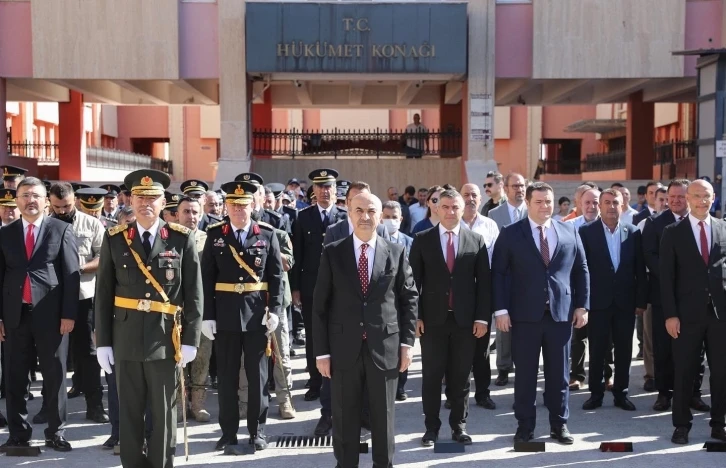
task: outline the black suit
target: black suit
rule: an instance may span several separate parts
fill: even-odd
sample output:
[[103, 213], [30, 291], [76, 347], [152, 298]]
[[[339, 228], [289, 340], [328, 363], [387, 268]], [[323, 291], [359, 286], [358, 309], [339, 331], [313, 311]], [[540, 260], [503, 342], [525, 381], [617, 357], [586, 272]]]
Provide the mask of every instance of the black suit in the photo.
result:
[[664, 319], [678, 318], [680, 322], [680, 334], [672, 343], [675, 372], [672, 419], [675, 427], [691, 427], [692, 417], [689, 406], [693, 393], [693, 380], [698, 371], [699, 354], [705, 341], [709, 360], [711, 392], [712, 396], [710, 426], [714, 428], [724, 427], [726, 408], [726, 293], [724, 289], [724, 269], [726, 265], [726, 222], [711, 217], [711, 239], [707, 263], [701, 258], [700, 243], [696, 239], [689, 217], [666, 228], [663, 233], [660, 256], [660, 280]]
[[[65, 378], [68, 343], [68, 336], [60, 334], [61, 319], [75, 320], [77, 315], [80, 280], [78, 251], [71, 224], [44, 215], [40, 229], [34, 229], [35, 247], [29, 260], [26, 256], [24, 228], [21, 218], [0, 230], [0, 282], [2, 289], [0, 300], [0, 319], [4, 324], [6, 336], [5, 361], [7, 392], [7, 405], [10, 435], [22, 441], [30, 441], [32, 429], [29, 423], [25, 396], [28, 390], [29, 357], [34, 341], [43, 372], [44, 386], [47, 390], [44, 402], [48, 411], [48, 426], [45, 431], [46, 439], [56, 434], [62, 436], [67, 417]], [[22, 297], [26, 274], [30, 277], [33, 304], [23, 304]]]
[[611, 335], [614, 346], [615, 379], [612, 392], [616, 398], [623, 398], [628, 392], [636, 308], [646, 309], [647, 303], [647, 281], [640, 230], [631, 224], [619, 225], [619, 252], [617, 269], [613, 264], [606, 238], [604, 223], [599, 219], [594, 222], [580, 227], [579, 232], [584, 249], [590, 274], [590, 299], [591, 309], [589, 314], [588, 335], [590, 359], [589, 378], [590, 390], [594, 397], [603, 398], [605, 387], [603, 381], [603, 362], [608, 351]]
[[[438, 432], [441, 425], [439, 414], [441, 403], [441, 380], [446, 375], [447, 397], [452, 406], [449, 419], [450, 428], [455, 431], [465, 431], [468, 410], [469, 378], [476, 346], [476, 338], [473, 334], [473, 325], [476, 320], [485, 321], [491, 325], [491, 274], [488, 254], [484, 239], [481, 235], [460, 227], [458, 243], [453, 273], [449, 272], [441, 242], [441, 237], [438, 225], [416, 235], [411, 247], [410, 261], [421, 299], [419, 303], [419, 318], [424, 324], [424, 332], [421, 337], [423, 373], [422, 394], [426, 430]], [[449, 293], [453, 293], [453, 310], [449, 305]]]
[[414, 346], [415, 336], [416, 308], [418, 297], [404, 247], [376, 236], [375, 253], [367, 259], [373, 262], [367, 294], [363, 294], [358, 273], [353, 235], [324, 248], [313, 301], [313, 337], [315, 356], [330, 355], [334, 437], [334, 452], [339, 468], [358, 467], [361, 422], [360, 418], [364, 384], [370, 396], [370, 416], [374, 467], [392, 467], [394, 448], [394, 405], [400, 359], [400, 345]]
[[221, 221], [221, 218], [218, 218], [212, 215], [205, 213], [200, 220], [198, 224], [198, 229], [202, 231], [206, 231], [206, 230], [209, 225], [217, 223]]
[[645, 206], [642, 210], [633, 216], [632, 220], [632, 224], [636, 226], [643, 220], [655, 215], [653, 213], [648, 206]]
[[[652, 339], [653, 343], [655, 383], [660, 395], [670, 398], [674, 387], [674, 366], [672, 346], [672, 340], [665, 327], [665, 320], [662, 303], [660, 273], [660, 251], [662, 235], [666, 227], [676, 222], [677, 218], [669, 209], [659, 214], [647, 218], [643, 233], [643, 243], [644, 255], [649, 277], [649, 287], [648, 300], [652, 307]], [[700, 372], [695, 375], [693, 385], [694, 396], [701, 397], [701, 386], [705, 370], [704, 359], [704, 354], [702, 350]]]
[[[319, 266], [325, 240], [325, 233], [328, 226], [346, 218], [347, 212], [333, 205], [330, 210], [328, 222], [324, 224], [321, 215], [319, 206], [313, 205], [299, 211], [292, 239], [295, 264], [289, 274], [291, 291], [300, 291], [303, 318], [306, 335], [306, 355], [308, 371], [310, 375], [310, 390], [319, 392], [322, 384], [322, 377], [317, 369], [315, 356], [313, 352], [312, 310], [313, 296], [317, 278]], [[331, 415], [323, 413], [324, 417]]]

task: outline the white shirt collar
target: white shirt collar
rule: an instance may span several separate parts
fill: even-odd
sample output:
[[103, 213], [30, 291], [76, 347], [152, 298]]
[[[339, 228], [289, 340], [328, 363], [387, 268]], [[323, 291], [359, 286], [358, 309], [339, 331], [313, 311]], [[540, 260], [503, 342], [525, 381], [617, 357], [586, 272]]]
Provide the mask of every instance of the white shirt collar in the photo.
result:
[[509, 211], [519, 210], [520, 212], [524, 211], [522, 210], [524, 203], [520, 204], [519, 207], [516, 207], [507, 201], [507, 203]]
[[[150, 234], [151, 238], [155, 238], [156, 235], [158, 231], [160, 224], [160, 220], [158, 217], [155, 222], [148, 230]], [[140, 237], [143, 238], [143, 234], [148, 231], [145, 229], [137, 222], [137, 226], [139, 233]]]
[[361, 245], [365, 243], [369, 246], [367, 251], [371, 251], [375, 250], [375, 247], [377, 239], [377, 235], [374, 231], [372, 238], [367, 242], [364, 242], [358, 238], [354, 233], [353, 236], [354, 248], [356, 251], [360, 250]]
[[607, 233], [613, 235], [619, 232], [621, 225], [620, 220], [618, 220], [618, 223], [615, 230], [611, 232], [609, 227], [606, 225], [602, 219], [601, 217], [600, 219], [603, 226], [603, 227]]
[[322, 217], [322, 213], [325, 212], [330, 216], [332, 209], [335, 206], [332, 202], [327, 209], [323, 208], [319, 205], [317, 205], [319, 212], [319, 213]]
[[[540, 225], [535, 222], [530, 218], [528, 218], [529, 223], [532, 230], [537, 230]], [[542, 225], [547, 229], [553, 228], [552, 227], [552, 219], [550, 218]]]
[[241, 228], [236, 227], [230, 220], [230, 224], [233, 230], [233, 234], [237, 235], [237, 231], [241, 229], [242, 231], [247, 232], [249, 231], [251, 225], [251, 221], [252, 220], [248, 219], [247, 224]]
[[[36, 234], [40, 228], [45, 216], [46, 215], [41, 215], [36, 221], [32, 223], [34, 225]], [[23, 231], [27, 230], [29, 224], [32, 224], [23, 217], [21, 217], [22, 221], [23, 229]]]
[[[699, 222], [702, 221], [695, 217], [690, 213], [689, 212], [688, 218], [691, 224], [694, 229], [700, 229]], [[709, 215], [704, 221], [705, 225], [709, 227], [710, 229], [711, 223], [711, 218]]]
[[[454, 234], [455, 236], [459, 236], [461, 227], [461, 224], [459, 223], [452, 229], [451, 230]], [[446, 234], [449, 230], [447, 230], [440, 222], [439, 224], [439, 230], [440, 236], [442, 236]]]

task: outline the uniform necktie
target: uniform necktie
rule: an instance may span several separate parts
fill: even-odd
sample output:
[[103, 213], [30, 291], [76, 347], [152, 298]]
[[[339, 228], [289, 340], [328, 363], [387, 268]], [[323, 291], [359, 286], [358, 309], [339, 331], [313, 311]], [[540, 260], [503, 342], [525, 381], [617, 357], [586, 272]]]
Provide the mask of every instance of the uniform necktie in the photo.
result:
[[[446, 261], [449, 272], [453, 274], [455, 259], [454, 236], [452, 231], [447, 231], [448, 238], [447, 240], [446, 257]], [[449, 296], [449, 309], [453, 309], [453, 288], [450, 287]]]
[[237, 235], [236, 236], [237, 239], [239, 244], [242, 245], [242, 235], [243, 231], [242, 229], [238, 229], [236, 232]]
[[[33, 231], [35, 226], [33, 224], [29, 224], [27, 234], [25, 240], [26, 258], [30, 260], [34, 247], [35, 240]], [[26, 274], [26, 277], [23, 288], [23, 302], [30, 304], [32, 304], [32, 295], [31, 284], [29, 274]]]
[[701, 255], [705, 264], [708, 266], [709, 260], [709, 250], [706, 232], [705, 231], [705, 224], [703, 221], [699, 221], [700, 231], [700, 247]]
[[150, 237], [151, 235], [149, 231], [147, 231], [143, 233], [143, 239], [142, 244], [147, 260], [151, 252], [151, 248]]
[[546, 266], [548, 266], [550, 261], [549, 245], [547, 239], [545, 235], [544, 226], [538, 226], [540, 233], [540, 251], [542, 259]]
[[[358, 270], [359, 278], [361, 285], [361, 289], [364, 297], [367, 296], [369, 286], [368, 267], [368, 260], [366, 251], [369, 245], [365, 243], [361, 245], [361, 252], [358, 264]], [[362, 339], [366, 340], [367, 336], [365, 330], [363, 330]]]
[[322, 222], [324, 227], [327, 227], [329, 223], [329, 218], [327, 210], [323, 210], [322, 213]]

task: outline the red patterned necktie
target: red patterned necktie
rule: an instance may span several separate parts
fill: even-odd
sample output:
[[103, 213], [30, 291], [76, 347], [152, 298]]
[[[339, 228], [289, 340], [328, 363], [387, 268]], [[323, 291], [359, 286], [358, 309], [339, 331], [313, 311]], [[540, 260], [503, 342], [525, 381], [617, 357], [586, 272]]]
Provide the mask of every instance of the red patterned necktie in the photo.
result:
[[699, 221], [700, 231], [700, 247], [701, 255], [705, 264], [708, 266], [709, 262], [709, 250], [706, 232], [705, 231], [705, 224], [703, 221]]
[[[358, 264], [358, 270], [359, 278], [361, 285], [361, 289], [364, 297], [367, 296], [369, 284], [368, 269], [368, 259], [366, 253], [369, 244], [361, 244], [361, 252]], [[364, 329], [362, 337], [365, 341], [367, 337], [365, 330]]]
[[544, 232], [545, 226], [537, 226], [540, 231], [540, 251], [542, 259], [545, 264], [545, 266], [549, 266], [550, 258], [549, 247], [547, 239]]
[[[25, 240], [26, 257], [29, 261], [34, 248], [35, 241], [33, 231], [35, 226], [32, 224], [28, 224], [28, 231]], [[23, 302], [30, 304], [32, 304], [32, 297], [31, 284], [29, 274], [26, 274], [23, 290]]]
[[[453, 239], [453, 231], [447, 231], [448, 236], [446, 254], [446, 262], [450, 273], [453, 273], [455, 261], [455, 251]], [[453, 288], [450, 288], [449, 295], [449, 304], [448, 302], [449, 309], [453, 310]]]

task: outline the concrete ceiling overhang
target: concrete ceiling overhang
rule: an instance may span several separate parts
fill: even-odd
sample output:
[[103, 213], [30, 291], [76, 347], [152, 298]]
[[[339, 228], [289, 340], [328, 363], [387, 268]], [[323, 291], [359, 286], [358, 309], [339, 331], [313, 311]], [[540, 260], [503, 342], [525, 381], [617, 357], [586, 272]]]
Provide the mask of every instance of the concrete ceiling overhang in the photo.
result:
[[601, 134], [623, 129], [626, 127], [626, 119], [586, 119], [584, 120], [576, 121], [565, 128], [564, 131], [570, 133], [599, 133]]

